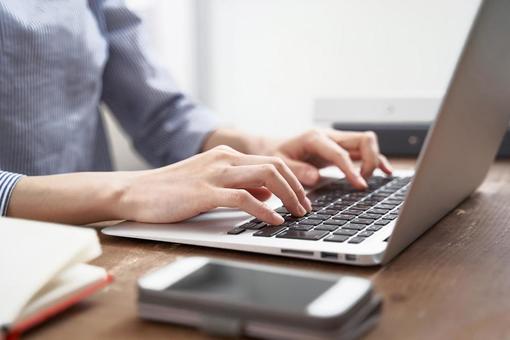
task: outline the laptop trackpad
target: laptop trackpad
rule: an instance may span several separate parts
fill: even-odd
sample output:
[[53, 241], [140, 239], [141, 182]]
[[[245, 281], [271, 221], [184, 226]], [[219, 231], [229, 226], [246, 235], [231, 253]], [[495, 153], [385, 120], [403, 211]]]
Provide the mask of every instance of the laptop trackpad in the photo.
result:
[[226, 222], [232, 220], [238, 220], [242, 221], [242, 220], [250, 218], [250, 215], [242, 211], [237, 209], [223, 208], [218, 208], [206, 213], [197, 216], [188, 220], [181, 222], [181, 223], [194, 223], [198, 222], [207, 221], [221, 220]]
[[[174, 234], [190, 235], [197, 232], [211, 234], [223, 233], [227, 230], [229, 230], [235, 225], [252, 218], [252, 216], [238, 209], [226, 208], [218, 208], [182, 222], [166, 224], [154, 224], [126, 221], [114, 226], [105, 228], [101, 231], [105, 234], [117, 236], [126, 236], [148, 238], [152, 238], [148, 235], [157, 234], [164, 232], [171, 232]], [[274, 196], [265, 203], [273, 209], [281, 205], [281, 201]]]

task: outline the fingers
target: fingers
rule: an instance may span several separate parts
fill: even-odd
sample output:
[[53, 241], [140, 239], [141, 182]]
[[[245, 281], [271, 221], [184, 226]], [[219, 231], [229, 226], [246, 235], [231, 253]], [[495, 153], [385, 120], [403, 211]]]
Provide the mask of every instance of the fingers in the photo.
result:
[[247, 189], [264, 187], [280, 198], [287, 209], [295, 216], [302, 216], [311, 210], [311, 203], [306, 196], [304, 189], [299, 181], [288, 167], [281, 159], [276, 157], [256, 156], [243, 154], [227, 147], [217, 147], [212, 154], [212, 157], [221, 164], [218, 170], [216, 178], [216, 185], [226, 188]]
[[296, 176], [300, 182], [305, 185], [312, 186], [318, 182], [320, 178], [320, 174], [318, 169], [314, 166], [310, 164], [296, 160], [291, 159], [289, 158], [285, 158], [285, 162]]
[[[300, 205], [306, 209], [304, 210], [311, 211], [311, 205], [309, 201], [306, 197], [305, 191], [299, 180], [296, 176], [285, 163], [282, 159], [277, 157], [273, 157], [250, 155], [245, 155], [241, 154], [241, 156], [236, 158], [235, 159], [233, 164], [241, 166], [246, 165], [272, 165], [279, 173], [290, 186], [292, 190], [296, 195]], [[272, 169], [266, 169], [266, 171], [272, 172]]]
[[321, 157], [337, 166], [345, 175], [348, 181], [357, 189], [363, 189], [367, 188], [367, 183], [356, 170], [348, 152], [337, 144], [337, 143], [324, 134], [319, 133], [309, 141], [310, 147], [313, 152]]
[[354, 159], [360, 158], [362, 162], [361, 169], [361, 175], [365, 178], [372, 176], [373, 172], [376, 168], [380, 168], [384, 172], [389, 175], [393, 172], [390, 163], [384, 156], [380, 154], [379, 146], [376, 133], [370, 131], [364, 132], [356, 132], [330, 131], [328, 134], [335, 142], [341, 145], [349, 151]]
[[362, 159], [361, 170], [361, 174], [364, 178], [368, 178], [372, 176], [373, 172], [379, 165], [379, 148], [377, 138], [374, 132], [365, 132], [360, 139], [360, 147], [359, 147]]
[[218, 206], [221, 206], [240, 209], [269, 224], [278, 225], [284, 222], [284, 219], [262, 202], [253, 197], [247, 190], [241, 189], [235, 189], [221, 188], [216, 191], [216, 202], [218, 202]]
[[278, 170], [271, 164], [261, 164], [259, 165], [247, 165], [231, 167], [226, 174], [225, 185], [232, 188], [261, 187], [265, 187], [279, 197], [287, 209], [295, 216], [301, 216], [306, 215], [307, 211], [300, 202], [296, 193], [291, 186]]
[[[379, 155], [379, 163], [378, 168], [379, 168], [385, 173], [390, 176], [393, 172], [393, 168], [390, 163], [384, 155]], [[349, 153], [352, 160], [362, 160], [361, 154], [358, 150], [354, 150], [354, 151], [349, 150]]]
[[253, 196], [260, 201], [265, 201], [271, 198], [272, 194], [269, 190], [263, 187], [259, 187], [261, 188], [247, 188], [246, 190]]
[[383, 155], [379, 155], [379, 167], [382, 171], [388, 175], [391, 175], [393, 172], [393, 168], [387, 158]]

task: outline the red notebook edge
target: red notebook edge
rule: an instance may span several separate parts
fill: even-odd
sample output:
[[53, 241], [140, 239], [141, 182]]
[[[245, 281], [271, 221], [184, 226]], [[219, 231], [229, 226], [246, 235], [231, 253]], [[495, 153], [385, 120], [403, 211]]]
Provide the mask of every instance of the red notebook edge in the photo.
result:
[[112, 283], [114, 279], [110, 273], [106, 273], [108, 274], [101, 280], [95, 282], [72, 294], [67, 298], [42, 310], [26, 319], [16, 324], [11, 328], [4, 329], [4, 337], [0, 337], [0, 339], [11, 340], [17, 340], [23, 332], [45, 321], [62, 312]]

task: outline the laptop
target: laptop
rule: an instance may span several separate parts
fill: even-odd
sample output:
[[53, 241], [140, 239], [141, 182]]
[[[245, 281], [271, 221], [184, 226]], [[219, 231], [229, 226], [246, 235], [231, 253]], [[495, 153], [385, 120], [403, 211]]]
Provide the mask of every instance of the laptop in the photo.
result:
[[342, 178], [326, 178], [320, 186], [309, 193], [314, 210], [303, 218], [292, 217], [283, 206], [275, 209], [286, 219], [282, 226], [267, 225], [242, 212], [225, 209], [219, 209], [184, 222], [172, 224], [149, 224], [126, 222], [101, 230], [104, 234], [117, 236], [203, 246], [358, 265], [380, 265], [388, 262], [469, 196], [483, 181], [494, 159], [510, 118], [510, 19], [510, 0], [488, 0], [480, 3], [476, 16], [439, 111], [420, 154], [415, 172], [395, 173], [393, 177], [376, 176], [370, 179], [368, 191], [357, 192]]

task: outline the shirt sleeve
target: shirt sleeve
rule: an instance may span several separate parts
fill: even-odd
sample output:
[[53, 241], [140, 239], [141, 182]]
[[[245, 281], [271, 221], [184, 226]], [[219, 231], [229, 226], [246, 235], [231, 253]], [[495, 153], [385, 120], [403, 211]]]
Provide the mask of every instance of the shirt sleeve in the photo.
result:
[[159, 63], [147, 41], [142, 20], [126, 6], [122, 0], [108, 0], [103, 5], [102, 13], [104, 18], [105, 32], [107, 38], [109, 57], [104, 69], [102, 100], [108, 106], [123, 128], [130, 136], [134, 146], [152, 166], [161, 166], [179, 161], [199, 152], [206, 136], [216, 128], [217, 122], [215, 115], [207, 109], [195, 103], [178, 89], [174, 81]]
[[0, 216], [6, 216], [7, 212], [7, 208], [9, 203], [10, 197], [15, 186], [19, 180], [22, 176], [22, 175], [14, 173], [4, 171], [0, 170]]

